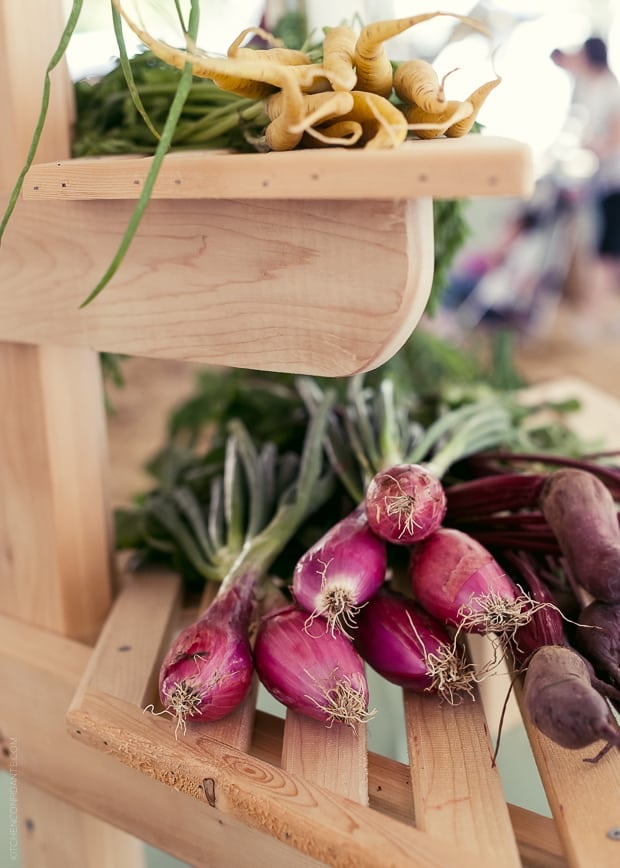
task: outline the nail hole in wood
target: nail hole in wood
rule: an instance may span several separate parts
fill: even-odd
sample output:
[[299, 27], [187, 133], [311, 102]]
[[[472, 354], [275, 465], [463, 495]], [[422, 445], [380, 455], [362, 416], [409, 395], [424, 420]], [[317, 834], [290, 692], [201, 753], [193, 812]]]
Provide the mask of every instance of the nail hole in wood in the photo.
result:
[[215, 807], [216, 802], [215, 787], [215, 782], [213, 778], [207, 778], [203, 780], [203, 787], [208, 804], [212, 807]]

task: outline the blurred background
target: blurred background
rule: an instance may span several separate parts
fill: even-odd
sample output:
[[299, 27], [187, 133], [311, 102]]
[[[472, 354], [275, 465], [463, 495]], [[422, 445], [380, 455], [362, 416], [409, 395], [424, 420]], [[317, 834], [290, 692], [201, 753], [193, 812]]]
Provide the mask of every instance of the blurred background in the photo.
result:
[[[510, 336], [515, 368], [527, 384], [574, 374], [620, 399], [619, 369], [620, 301], [616, 286], [603, 298], [596, 287], [596, 181], [600, 158], [589, 144], [590, 107], [577, 97], [574, 76], [550, 58], [556, 48], [572, 53], [591, 35], [606, 41], [610, 72], [620, 74], [620, 2], [613, 0], [499, 0], [477, 3], [462, 1], [440, 3], [442, 10], [472, 16], [485, 23], [493, 34], [493, 43], [446, 18], [427, 22], [389, 44], [392, 60], [421, 56], [432, 61], [440, 76], [456, 68], [446, 83], [447, 97], [464, 98], [475, 86], [499, 73], [503, 81], [480, 111], [481, 135], [506, 136], [526, 142], [532, 149], [536, 182], [532, 200], [478, 199], [464, 203], [469, 235], [450, 268], [442, 304], [423, 326], [464, 347], [502, 331]], [[189, 365], [134, 359], [125, 365], [125, 388], [114, 397], [115, 413], [110, 419], [113, 505], [123, 504], [144, 484], [142, 463], [157, 448], [164, 434], [166, 414], [181, 394], [191, 388], [196, 371]], [[248, 0], [204, 0], [203, 24], [198, 42], [206, 51], [223, 53], [243, 26], [273, 23], [287, 13], [304, 13], [310, 31], [346, 21], [368, 21], [426, 12], [420, 2], [333, 2], [326, 0], [259, 2]], [[66, 54], [73, 79], [101, 75], [113, 66], [117, 53], [108, 0], [86, 0], [78, 31]], [[505, 732], [499, 761], [508, 801], [548, 814], [548, 807], [521, 727]], [[394, 720], [388, 730], [373, 722], [370, 727], [370, 749], [407, 761], [402, 721]], [[174, 18], [165, 0], [143, 0], [137, 6], [148, 22], [157, 21], [157, 35], [175, 41], [165, 27]], [[373, 678], [374, 705], [390, 703], [392, 687]], [[181, 864], [147, 847], [149, 868]], [[274, 701], [262, 693], [260, 706], [279, 715], [283, 712]], [[8, 803], [8, 775], [0, 775], [0, 801]], [[1, 838], [8, 833], [0, 821], [0, 854], [9, 852]], [[138, 47], [127, 35], [130, 53]], [[0, 818], [8, 817], [8, 809], [0, 808]]]

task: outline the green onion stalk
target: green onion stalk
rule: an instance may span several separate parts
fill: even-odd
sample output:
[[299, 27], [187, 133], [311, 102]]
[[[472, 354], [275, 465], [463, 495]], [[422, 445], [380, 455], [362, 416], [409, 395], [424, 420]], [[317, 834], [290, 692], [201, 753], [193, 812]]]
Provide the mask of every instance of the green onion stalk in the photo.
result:
[[[496, 446], [509, 444], [513, 436], [512, 418], [504, 400], [498, 396], [481, 398], [453, 409], [445, 408], [427, 428], [419, 421], [414, 397], [397, 399], [391, 378], [384, 377], [375, 388], [364, 388], [362, 377], [353, 377], [350, 383], [346, 402], [331, 417], [326, 439], [326, 449], [335, 472], [354, 501], [365, 506], [366, 516], [370, 529], [387, 542], [405, 545], [419, 542], [438, 529], [445, 515], [447, 505], [442, 480], [452, 465], [468, 456]], [[308, 408], [313, 413], [321, 400], [321, 388], [311, 379], [300, 379], [299, 387]]]
[[236, 421], [231, 424], [223, 473], [214, 479], [207, 507], [201, 505], [186, 487], [155, 495], [150, 505], [151, 514], [174, 540], [184, 548], [195, 567], [205, 578], [220, 582], [216, 596], [197, 620], [178, 635], [165, 656], [160, 670], [159, 689], [163, 712], [175, 717], [177, 730], [185, 730], [187, 721], [216, 720], [230, 713], [243, 701], [252, 680], [253, 664], [249, 631], [259, 589], [272, 564], [305, 519], [329, 499], [333, 491], [334, 478], [330, 469], [324, 467], [323, 439], [333, 395], [326, 394], [308, 428], [297, 471], [291, 481], [290, 464], [282, 460], [272, 443], [257, 449], [245, 427]]

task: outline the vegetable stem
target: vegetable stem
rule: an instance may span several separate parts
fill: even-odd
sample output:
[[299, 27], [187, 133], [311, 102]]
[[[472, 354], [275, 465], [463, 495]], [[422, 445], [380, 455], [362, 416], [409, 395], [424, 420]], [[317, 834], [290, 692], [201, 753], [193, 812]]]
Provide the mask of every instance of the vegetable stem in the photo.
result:
[[10, 196], [8, 205], [0, 224], [0, 244], [7, 225], [13, 212], [22, 189], [25, 177], [33, 162], [36, 154], [49, 108], [49, 102], [51, 87], [51, 73], [62, 59], [78, 22], [82, 10], [83, 0], [73, 0], [72, 7], [68, 19], [57, 46], [46, 68], [44, 79], [42, 98], [39, 114], [25, 162]]
[[[137, 203], [116, 253], [104, 274], [87, 298], [81, 303], [80, 308], [84, 308], [95, 299], [115, 274], [132, 242], [143, 217], [150, 198], [165, 155], [169, 149], [186, 99], [190, 90], [193, 76], [191, 63], [186, 63], [181, 74], [175, 96], [173, 100], [152, 161]], [[196, 39], [200, 15], [199, 0], [192, 0], [188, 26], [189, 38]]]

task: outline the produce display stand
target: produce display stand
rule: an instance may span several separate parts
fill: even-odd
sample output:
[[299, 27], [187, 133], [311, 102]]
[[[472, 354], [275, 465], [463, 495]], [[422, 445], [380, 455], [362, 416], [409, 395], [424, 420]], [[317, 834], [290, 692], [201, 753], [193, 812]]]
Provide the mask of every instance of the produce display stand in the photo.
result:
[[[148, 165], [148, 159], [68, 160], [71, 113], [70, 87], [61, 71], [55, 78], [46, 136], [0, 250], [0, 685], [0, 758], [16, 777], [23, 868], [140, 866], [142, 839], [194, 865], [509, 866], [612, 866], [620, 854], [610, 829], [620, 824], [620, 764], [614, 755], [593, 766], [581, 761], [592, 752], [563, 751], [527, 727], [555, 820], [506, 804], [480, 701], [451, 708], [429, 696], [403, 695], [409, 754], [408, 765], [368, 752], [365, 729], [325, 728], [291, 713], [283, 721], [254, 709], [254, 694], [234, 715], [220, 723], [191, 727], [177, 740], [170, 720], [143, 712], [154, 699], [157, 669], [171, 631], [192, 614], [183, 610], [178, 577], [165, 573], [124, 576], [111, 551], [104, 406], [96, 351], [339, 376], [374, 367], [401, 347], [423, 310], [433, 267], [432, 198], [452, 196], [526, 196], [532, 183], [528, 151], [518, 143], [484, 137], [409, 144], [393, 153], [322, 151], [264, 155], [198, 154], [169, 156], [144, 222], [122, 268], [92, 306], [78, 309], [115, 251]], [[0, 148], [0, 186], [3, 203], [24, 158], [38, 104], [42, 73], [62, 26], [61, 2], [0, 2], [0, 89], [7, 119]], [[610, 414], [619, 410], [597, 395]]]

